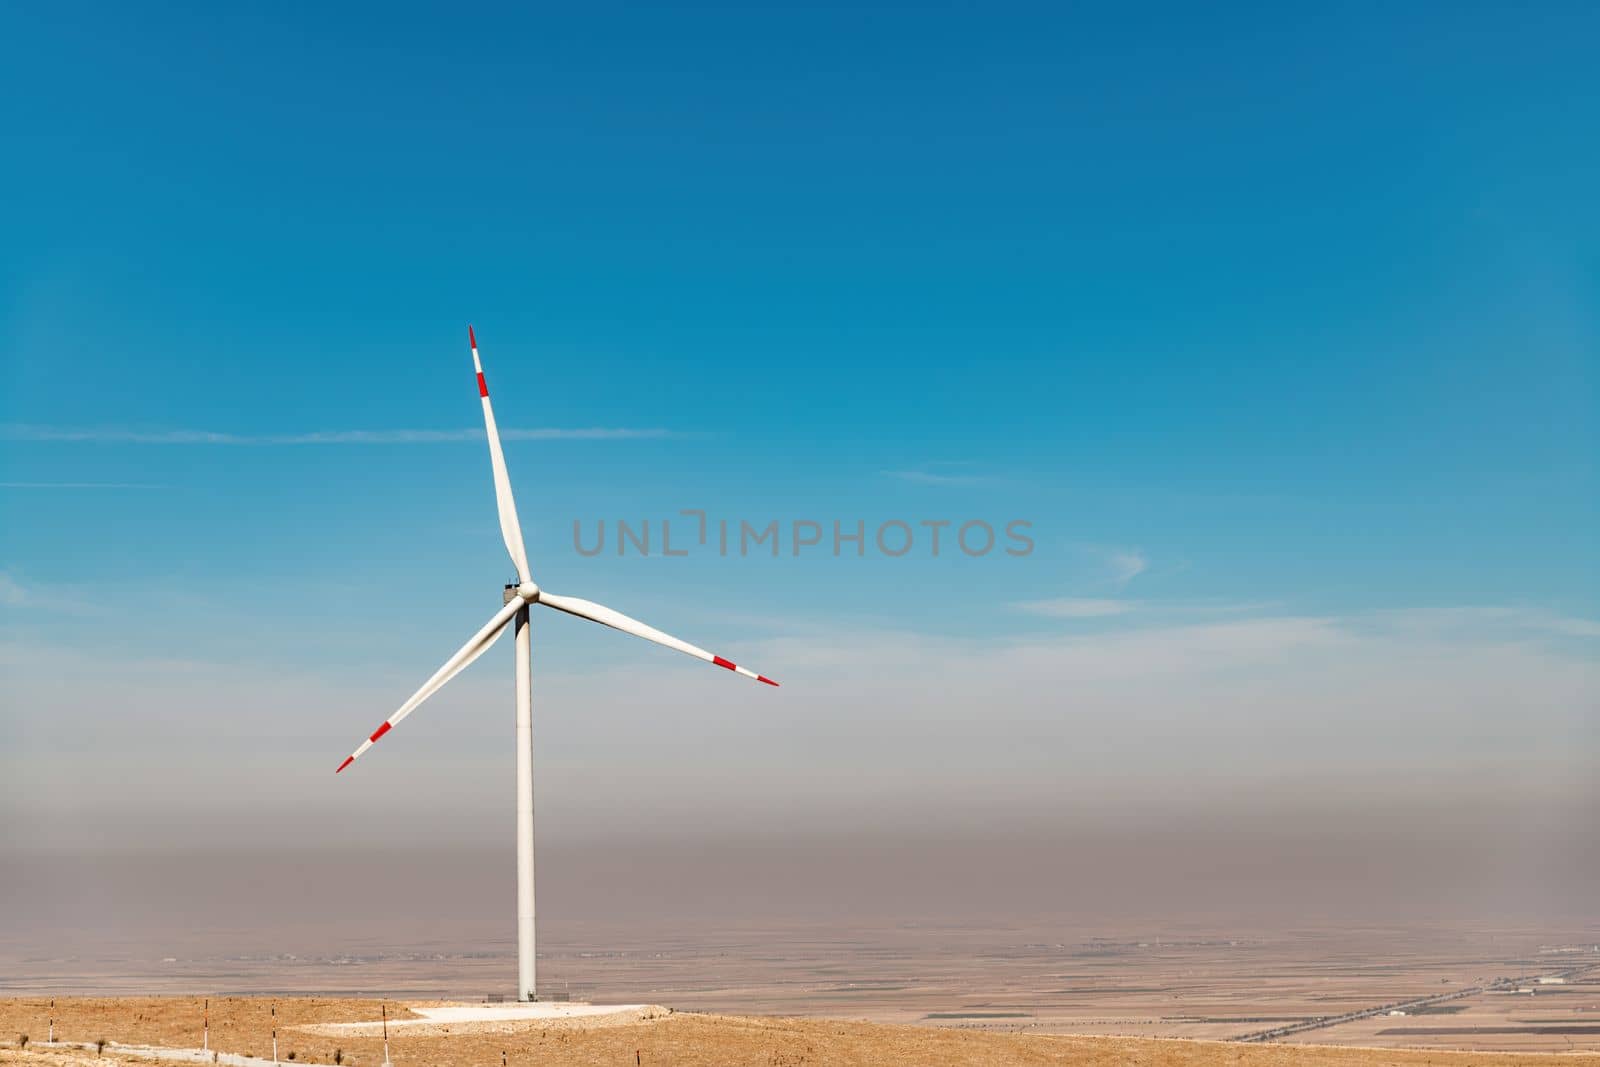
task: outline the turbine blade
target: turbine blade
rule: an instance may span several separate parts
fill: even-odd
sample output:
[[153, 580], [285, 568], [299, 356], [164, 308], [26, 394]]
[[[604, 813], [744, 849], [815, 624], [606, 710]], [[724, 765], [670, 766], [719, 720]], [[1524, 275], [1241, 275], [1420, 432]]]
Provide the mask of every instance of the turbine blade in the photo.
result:
[[591, 601], [541, 592], [538, 603], [645, 639], [730, 670], [768, 685], [779, 686], [776, 681], [739, 666], [732, 662], [656, 629], [626, 615]]
[[522, 583], [531, 581], [523, 537], [520, 527], [506, 465], [473, 328], [469, 324], [469, 339], [483, 411], [492, 466], [499, 519], [505, 544]]
[[338, 768], [336, 773], [341, 772], [370, 748], [385, 734], [492, 646], [526, 602], [517, 597], [506, 605], [482, 628], [452, 656], [393, 714], [372, 733]]

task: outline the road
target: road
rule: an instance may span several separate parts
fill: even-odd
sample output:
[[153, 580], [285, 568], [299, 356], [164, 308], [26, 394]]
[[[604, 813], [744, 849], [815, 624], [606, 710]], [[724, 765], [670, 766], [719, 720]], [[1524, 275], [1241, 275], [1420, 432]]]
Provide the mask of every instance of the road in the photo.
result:
[[[1489, 984], [1462, 988], [1448, 993], [1406, 1001], [1395, 1002], [1334, 1016], [1319, 1016], [1297, 1023], [1242, 1035], [1231, 1040], [1244, 1043], [1258, 1043], [1276, 1040], [1287, 1036], [1330, 1027], [1383, 1014], [1396, 1010], [1412, 1013], [1427, 1007], [1491, 991], [1515, 989], [1534, 980], [1526, 977], [1497, 979]], [[1553, 973], [1570, 978], [1593, 969], [1593, 965], [1584, 965]]]

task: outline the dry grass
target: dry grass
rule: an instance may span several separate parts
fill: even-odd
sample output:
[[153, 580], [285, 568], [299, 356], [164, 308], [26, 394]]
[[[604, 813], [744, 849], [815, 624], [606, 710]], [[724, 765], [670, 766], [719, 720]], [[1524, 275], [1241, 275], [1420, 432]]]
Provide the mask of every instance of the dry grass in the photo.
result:
[[[745, 1064], [784, 1067], [903, 1064], [932, 1067], [963, 1065], [1146, 1065], [1150, 1067], [1296, 1067], [1313, 1064], [1383, 1067], [1413, 1065], [1551, 1064], [1600, 1067], [1600, 1054], [1528, 1055], [1299, 1046], [1254, 1046], [1185, 1040], [1021, 1035], [811, 1019], [757, 1018], [678, 1013], [655, 1022], [588, 1029], [533, 1028], [514, 1034], [399, 1035], [390, 1042], [396, 1067], [498, 1067], [504, 1050], [509, 1064], [623, 1067], [630, 1065]], [[353, 999], [235, 997], [211, 999], [211, 1049], [270, 1056], [271, 1008], [276, 1003], [281, 1056], [295, 1051], [297, 1063], [332, 1064], [335, 1050], [342, 1050], [346, 1065], [377, 1067], [382, 1061], [382, 1041], [372, 1037], [327, 1038], [297, 1028], [321, 1023], [361, 1021], [378, 1017], [379, 1001]], [[103, 1036], [117, 1042], [187, 1047], [201, 1045], [201, 998], [61, 998], [55, 1007], [57, 1037], [66, 1041], [90, 1041]], [[46, 1036], [49, 999], [0, 1000], [0, 1062], [62, 1067], [122, 1061], [120, 1056], [16, 1049], [17, 1034], [27, 1033], [36, 1043]], [[392, 1018], [408, 1016], [402, 1005], [389, 1004]]]

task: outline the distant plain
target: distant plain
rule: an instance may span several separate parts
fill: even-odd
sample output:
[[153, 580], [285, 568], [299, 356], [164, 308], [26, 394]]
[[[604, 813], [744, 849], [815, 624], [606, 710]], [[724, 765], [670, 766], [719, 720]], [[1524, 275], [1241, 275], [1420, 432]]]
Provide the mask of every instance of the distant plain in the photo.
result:
[[[681, 1012], [844, 1019], [1001, 1033], [1168, 1037], [1227, 1040], [1283, 1026], [1478, 988], [1484, 990], [1398, 1015], [1382, 1014], [1284, 1036], [1281, 1040], [1316, 1044], [1517, 1051], [1600, 1050], [1600, 926], [1519, 926], [1448, 922], [1423, 925], [1337, 922], [1224, 927], [1206, 921], [1102, 923], [1037, 918], [1003, 922], [912, 920], [671, 922], [551, 920], [542, 926], [541, 988], [553, 994], [601, 1002], [661, 1004]], [[515, 949], [500, 921], [431, 922], [424, 937], [399, 946], [391, 924], [306, 925], [277, 931], [274, 950], [247, 928], [176, 930], [131, 939], [57, 931], [49, 945], [0, 944], [0, 996], [37, 998], [163, 994], [481, 999], [505, 991]]]

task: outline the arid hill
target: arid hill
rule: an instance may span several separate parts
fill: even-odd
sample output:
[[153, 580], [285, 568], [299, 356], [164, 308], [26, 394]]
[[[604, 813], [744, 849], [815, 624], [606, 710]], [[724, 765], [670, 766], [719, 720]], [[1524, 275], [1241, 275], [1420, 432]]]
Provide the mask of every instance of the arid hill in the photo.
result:
[[[854, 1065], [1060, 1065], [1172, 1067], [1295, 1067], [1318, 1064], [1376, 1067], [1524, 1064], [1600, 1067], [1600, 1054], [1508, 1054], [1241, 1044], [1165, 1039], [1019, 1035], [815, 1019], [763, 1018], [674, 1013], [652, 1021], [553, 1027], [532, 1023], [503, 1032], [393, 1033], [390, 1050], [395, 1067], [492, 1067], [524, 1064], [620, 1067], [669, 1064]], [[118, 1043], [194, 1048], [202, 1045], [200, 998], [157, 998], [59, 998], [54, 1007], [57, 1040], [77, 1042], [111, 1041], [102, 1057], [92, 1051], [41, 1049], [51, 1011], [49, 999], [0, 1000], [0, 1062], [62, 1067], [139, 1061], [116, 1048]], [[384, 1057], [381, 1039], [361, 1036], [330, 1037], [304, 1028], [378, 1018], [380, 1002], [354, 999], [234, 997], [209, 1000], [210, 1049], [270, 1058], [272, 1026], [277, 1023], [281, 1062], [379, 1067]], [[389, 1003], [390, 1019], [412, 1014], [401, 1004]], [[25, 1051], [17, 1046], [23, 1034], [31, 1039]]]

